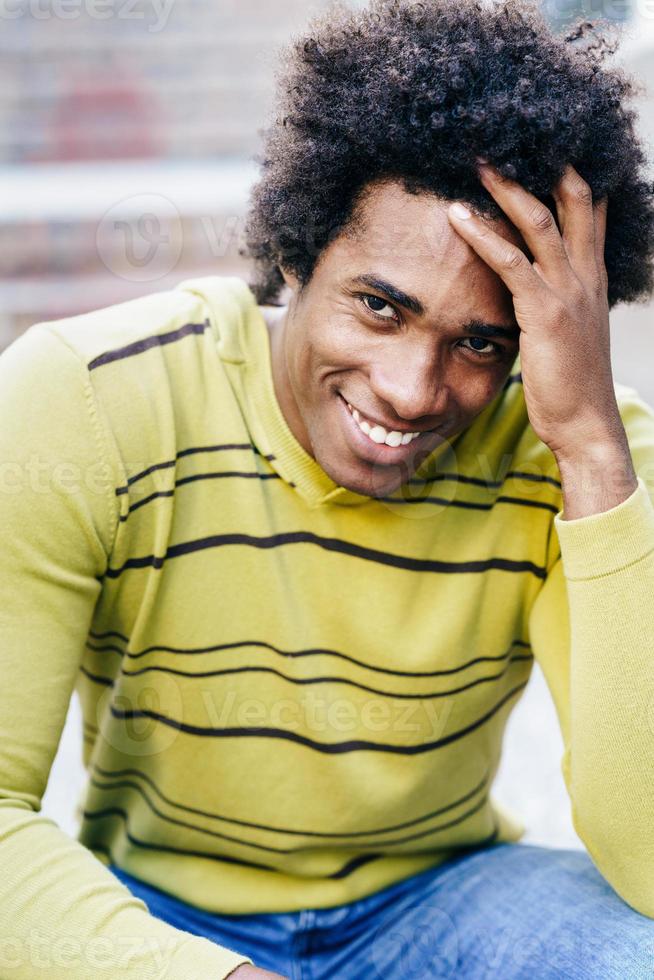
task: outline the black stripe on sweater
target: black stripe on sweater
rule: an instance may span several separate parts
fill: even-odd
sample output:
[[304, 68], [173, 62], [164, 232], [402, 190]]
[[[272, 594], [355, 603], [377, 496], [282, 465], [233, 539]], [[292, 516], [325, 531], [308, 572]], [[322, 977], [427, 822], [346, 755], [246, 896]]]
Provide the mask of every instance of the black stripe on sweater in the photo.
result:
[[211, 327], [209, 320], [205, 319], [204, 323], [188, 323], [181, 327], [165, 333], [152, 335], [119, 348], [112, 349], [99, 355], [91, 360], [87, 366], [89, 371], [113, 362], [141, 354], [153, 348], [171, 344], [192, 335], [202, 334]]
[[[475, 657], [458, 666], [431, 671], [409, 671], [378, 667], [336, 650], [321, 647], [301, 649], [296, 651], [285, 650], [267, 642], [251, 639], [241, 641], [211, 645], [206, 647], [184, 648], [162, 645], [153, 645], [138, 651], [124, 650], [112, 644], [97, 646], [87, 642], [87, 647], [98, 652], [115, 652], [130, 659], [138, 659], [152, 652], [167, 652], [179, 655], [198, 655], [207, 653], [228, 651], [250, 646], [266, 650], [284, 658], [293, 659], [321, 655], [332, 656], [373, 672], [391, 676], [420, 678], [445, 676], [455, 674], [483, 662], [499, 662], [505, 660], [516, 646], [530, 651], [530, 644], [516, 638], [502, 654]], [[129, 642], [127, 637], [114, 631], [109, 631], [101, 634], [90, 632], [91, 637], [99, 639], [115, 635], [125, 642]]]
[[[293, 854], [316, 850], [315, 843], [300, 846], [282, 847], [261, 844], [204, 827], [164, 814], [153, 802], [140, 784], [129, 780], [122, 780], [109, 784], [101, 783], [92, 776], [90, 782], [99, 790], [108, 790], [129, 788], [136, 790], [152, 812], [164, 822], [217, 839], [225, 840], [240, 846], [276, 854]], [[418, 839], [424, 838], [451, 828], [464, 822], [477, 813], [487, 805], [488, 798], [486, 793], [471, 809], [439, 825], [404, 836], [383, 841], [357, 843], [357, 849], [364, 849], [394, 846]], [[344, 838], [352, 835], [339, 835]]]
[[167, 560], [216, 547], [239, 545], [263, 549], [269, 549], [295, 544], [310, 544], [326, 550], [404, 570], [448, 574], [477, 573], [494, 570], [516, 573], [527, 572], [541, 579], [546, 579], [546, 568], [527, 560], [516, 560], [497, 557], [463, 562], [452, 562], [417, 558], [394, 554], [355, 544], [341, 539], [321, 536], [307, 531], [297, 531], [259, 537], [241, 533], [219, 534], [180, 543], [169, 547], [164, 556], [150, 555], [131, 558], [118, 568], [107, 568], [105, 575], [109, 578], [118, 578], [125, 570], [150, 567], [160, 569]]
[[523, 471], [508, 471], [502, 479], [496, 480], [485, 480], [481, 478], [455, 473], [437, 473], [430, 477], [419, 478], [415, 477], [408, 480], [408, 484], [423, 485], [438, 482], [453, 482], [478, 486], [485, 489], [497, 489], [503, 486], [508, 479], [519, 479], [539, 483], [545, 483], [562, 490], [561, 482], [550, 476], [530, 473]]
[[80, 665], [79, 669], [86, 677], [92, 681], [109, 687], [113, 687], [114, 682], [112, 678], [93, 674], [82, 665]]
[[[278, 473], [262, 473], [255, 471], [224, 471], [211, 473], [195, 474], [175, 481], [173, 489], [165, 491], [155, 492], [130, 506], [127, 513], [120, 516], [120, 521], [125, 522], [131, 513], [148, 503], [157, 498], [172, 497], [177, 487], [199, 480], [225, 478], [253, 478], [261, 480], [276, 479], [281, 479]], [[294, 483], [288, 484], [295, 487]]]
[[[370, 498], [370, 500], [399, 505], [420, 504], [435, 504], [445, 507], [482, 511], [491, 511], [496, 504], [509, 504], [545, 510], [557, 515], [562, 507], [546, 502], [522, 497], [499, 495], [492, 501], [480, 502], [434, 496], [419, 496], [415, 497], [389, 496]], [[172, 497], [176, 488], [195, 481], [225, 478], [243, 479], [254, 478], [261, 480], [273, 479], [280, 480], [281, 476], [277, 472], [261, 473], [257, 471], [237, 471], [222, 471], [194, 474], [176, 480], [171, 490], [155, 492], [131, 505], [127, 513], [120, 516], [120, 521], [126, 521], [132, 512], [158, 498]], [[126, 492], [126, 487], [116, 489], [117, 494]], [[420, 485], [427, 485], [428, 481], [420, 481]], [[288, 485], [294, 487], [295, 483], [289, 481]]]
[[[480, 487], [484, 489], [500, 489], [508, 479], [519, 479], [539, 483], [546, 483], [560, 490], [562, 486], [561, 482], [552, 477], [520, 471], [509, 471], [502, 480], [489, 480], [457, 473], [439, 473], [427, 478], [412, 477], [405, 485], [427, 485], [438, 482], [453, 482]], [[262, 454], [253, 443], [228, 443], [208, 446], [192, 447], [177, 452], [175, 458], [156, 463], [128, 478], [127, 484], [115, 489], [115, 495], [127, 494], [129, 486], [156, 471], [173, 467], [179, 459], [187, 455], [234, 450], [249, 451], [269, 461], [275, 460], [275, 454]]]
[[359, 855], [346, 863], [342, 869], [326, 877], [330, 879], [341, 879], [347, 877], [359, 868], [383, 856], [382, 854], [372, 854], [370, 855]]
[[509, 691], [486, 713], [467, 726], [439, 739], [414, 745], [401, 745], [357, 739], [331, 743], [322, 742], [292, 731], [264, 726], [254, 727], [235, 726], [220, 728], [195, 725], [170, 718], [148, 709], [129, 709], [121, 710], [112, 704], [110, 708], [112, 715], [117, 719], [148, 718], [190, 735], [202, 737], [227, 738], [251, 737], [281, 739], [287, 740], [325, 754], [341, 754], [356, 751], [373, 751], [404, 755], [414, 755], [441, 748], [462, 738], [483, 725], [499, 711], [511, 698], [525, 688], [528, 682], [526, 681]]
[[96, 639], [103, 639], [108, 637], [113, 636], [127, 643], [129, 639], [126, 635], [114, 630], [109, 630], [104, 632], [99, 633], [92, 631], [89, 632], [89, 635]]
[[125, 494], [133, 484], [154, 472], [174, 467], [179, 459], [189, 455], [229, 451], [248, 451], [269, 461], [275, 460], [274, 454], [262, 454], [253, 443], [225, 443], [205, 446], [190, 447], [177, 452], [175, 458], [166, 460], [153, 464], [128, 478], [126, 484], [115, 489], [115, 495]]
[[[452, 802], [411, 820], [396, 824], [348, 833], [337, 833], [269, 825], [226, 816], [221, 814], [186, 805], [172, 799], [162, 792], [149, 775], [137, 769], [129, 768], [117, 770], [107, 770], [95, 763], [92, 769], [105, 779], [130, 777], [142, 779], [165, 804], [181, 811], [230, 824], [278, 834], [329, 839], [352, 839], [394, 832], [418, 825], [454, 809], [467, 802], [487, 785], [491, 774], [487, 769], [481, 780], [461, 797]], [[105, 788], [111, 788], [109, 783]]]
[[[202, 678], [249, 673], [258, 673], [271, 674], [289, 683], [301, 686], [324, 683], [340, 684], [383, 697], [408, 700], [427, 700], [452, 696], [473, 688], [481, 684], [493, 682], [504, 677], [512, 663], [534, 660], [532, 655], [516, 655], [509, 658], [501, 672], [482, 677], [463, 685], [443, 691], [422, 693], [407, 693], [382, 690], [337, 676], [324, 676], [309, 678], [293, 678], [273, 668], [248, 666], [201, 672], [191, 672], [156, 665], [132, 671], [121, 669], [120, 673], [125, 676], [137, 676], [150, 672], [164, 673], [189, 678]], [[79, 668], [91, 681], [114, 687], [114, 679], [92, 674], [83, 667]]]
[[546, 510], [554, 514], [558, 514], [561, 508], [546, 502], [525, 498], [500, 495], [490, 502], [476, 502], [430, 496], [410, 498], [396, 497], [386, 497], [376, 498], [382, 501], [397, 505], [410, 504], [435, 504], [446, 507], [452, 507], [471, 510], [488, 511], [492, 510], [497, 503], [504, 503]]
[[[91, 821], [111, 816], [118, 816], [125, 824], [125, 835], [132, 845], [145, 849], [202, 858], [230, 864], [278, 873], [280, 869], [273, 866], [235, 858], [231, 856], [175, 847], [171, 845], [156, 844], [136, 837], [129, 829], [128, 814], [120, 807], [111, 807], [98, 811], [83, 810], [83, 818]], [[384, 855], [378, 854], [358, 855], [354, 858], [349, 860], [341, 869], [329, 875], [323, 876], [325, 879], [346, 877], [360, 866]], [[90, 850], [101, 850], [108, 855], [112, 852], [104, 845], [91, 845]]]

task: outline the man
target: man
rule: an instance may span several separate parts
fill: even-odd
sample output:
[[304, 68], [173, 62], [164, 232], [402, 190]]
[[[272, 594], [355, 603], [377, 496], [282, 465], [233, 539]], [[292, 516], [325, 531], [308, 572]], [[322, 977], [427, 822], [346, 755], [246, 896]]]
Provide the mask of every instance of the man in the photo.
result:
[[[608, 309], [650, 292], [654, 213], [640, 149], [623, 106], [629, 83], [599, 66], [597, 51], [553, 38], [529, 6], [434, 3], [377, 3], [358, 13], [335, 11], [293, 47], [279, 121], [269, 132], [261, 180], [254, 193], [247, 237], [258, 281], [210, 277], [86, 316], [32, 327], [0, 357], [3, 560], [0, 572], [0, 617], [4, 674], [1, 741], [4, 947], [2, 977], [236, 977], [642, 977], [651, 968], [654, 925], [652, 722], [654, 511], [646, 479], [654, 458], [654, 414], [632, 391], [612, 385]], [[521, 825], [490, 795], [507, 717], [527, 684], [535, 657], [545, 671], [566, 743], [562, 767], [585, 854], [520, 846]], [[78, 842], [37, 813], [73, 687], [82, 699], [89, 780]], [[285, 284], [289, 302], [274, 307]]]

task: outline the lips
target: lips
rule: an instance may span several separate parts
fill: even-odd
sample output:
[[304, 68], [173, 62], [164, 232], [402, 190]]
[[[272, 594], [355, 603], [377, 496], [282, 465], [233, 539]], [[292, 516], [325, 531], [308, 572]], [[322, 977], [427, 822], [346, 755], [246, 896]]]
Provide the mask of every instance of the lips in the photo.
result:
[[[423, 448], [423, 442], [436, 435], [433, 431], [416, 433], [394, 431], [398, 434], [391, 440], [391, 444], [385, 441], [390, 433], [381, 426], [377, 426], [386, 436], [380, 442], [380, 432], [375, 440], [361, 428], [361, 421], [368, 421], [360, 412], [358, 421], [352, 413], [356, 410], [339, 394], [338, 400], [342, 407], [344, 424], [352, 447], [358, 457], [370, 463], [381, 465], [406, 464], [410, 461], [415, 468], [432, 450]], [[411, 437], [409, 442], [402, 443], [402, 437]], [[378, 423], [373, 423], [373, 432]], [[397, 435], [401, 438], [398, 444]]]
[[350, 404], [346, 402], [348, 410], [363, 433], [374, 443], [380, 445], [384, 444], [392, 448], [407, 445], [419, 437], [420, 433], [390, 429], [383, 426], [366, 417]]

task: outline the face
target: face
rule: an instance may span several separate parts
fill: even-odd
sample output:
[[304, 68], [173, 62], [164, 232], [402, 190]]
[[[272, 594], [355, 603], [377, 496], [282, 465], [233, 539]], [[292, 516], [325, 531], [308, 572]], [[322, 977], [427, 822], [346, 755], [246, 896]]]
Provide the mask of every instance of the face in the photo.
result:
[[[287, 307], [266, 317], [270, 331], [274, 388], [283, 414], [296, 439], [338, 485], [371, 497], [387, 496], [409, 479], [426, 457], [443, 442], [461, 433], [498, 394], [517, 355], [519, 334], [511, 294], [499, 278], [456, 233], [446, 217], [447, 202], [430, 194], [411, 195], [396, 181], [371, 186], [360, 204], [352, 230], [331, 242], [320, 257], [310, 281], [302, 290], [292, 276], [284, 274], [292, 294]], [[523, 239], [507, 219], [490, 223], [502, 236], [526, 250]]]

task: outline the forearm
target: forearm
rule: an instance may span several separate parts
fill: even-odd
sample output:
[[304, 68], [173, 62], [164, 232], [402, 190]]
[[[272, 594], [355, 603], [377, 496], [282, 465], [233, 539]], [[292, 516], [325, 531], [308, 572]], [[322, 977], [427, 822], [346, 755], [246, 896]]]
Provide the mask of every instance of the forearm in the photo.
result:
[[570, 615], [570, 729], [568, 786], [573, 804], [575, 826], [600, 870], [623, 898], [644, 914], [654, 918], [654, 773], [650, 764], [654, 749], [654, 510], [642, 482], [634, 494], [608, 512], [599, 512], [585, 520], [558, 520], [557, 524], [566, 576]]
[[5, 980], [23, 980], [44, 975], [50, 980], [122, 979], [131, 980], [193, 980], [204, 977], [219, 980], [248, 958], [212, 942], [173, 927], [150, 914], [143, 902], [131, 895], [122, 883], [78, 842], [68, 837], [49, 819], [31, 809], [26, 803], [4, 797], [0, 799], [0, 852], [2, 856], [2, 880], [0, 884], [0, 912], [3, 924], [0, 946], [0, 976]]

